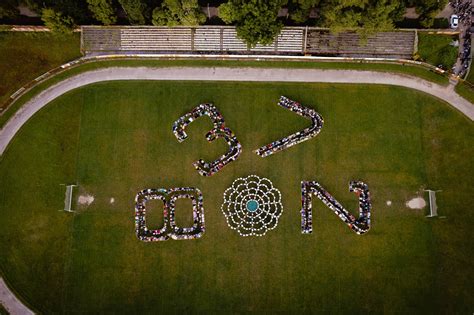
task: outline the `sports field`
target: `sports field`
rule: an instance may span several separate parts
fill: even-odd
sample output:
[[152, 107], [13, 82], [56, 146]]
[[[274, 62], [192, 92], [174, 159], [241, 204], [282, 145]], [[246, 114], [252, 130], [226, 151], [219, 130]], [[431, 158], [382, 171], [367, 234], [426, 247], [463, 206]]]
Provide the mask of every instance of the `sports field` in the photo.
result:
[[[474, 174], [474, 124], [449, 106], [431, 97], [408, 89], [390, 86], [318, 84], [120, 81], [96, 84], [78, 89], [55, 100], [25, 125], [0, 160], [0, 266], [3, 275], [18, 293], [35, 309], [43, 313], [100, 313], [261, 312], [378, 312], [397, 313], [420, 312], [468, 313], [473, 311], [474, 281], [474, 234], [473, 230]], [[137, 240], [134, 230], [134, 196], [142, 188], [177, 187], [197, 186], [204, 194], [206, 233], [199, 240], [144, 243]], [[261, 238], [243, 238], [228, 227], [220, 208], [223, 193], [235, 178], [252, 174], [269, 178], [281, 192], [284, 210], [277, 228]], [[348, 190], [348, 182], [359, 178], [369, 185], [373, 203], [371, 231], [363, 236], [356, 235], [319, 201], [314, 202], [313, 235], [302, 235], [300, 225], [300, 180], [317, 180], [341, 202], [355, 213], [358, 201]], [[198, 119], [187, 128], [189, 139], [179, 144], [171, 130], [172, 122], [202, 102], [213, 102], [243, 145], [243, 154], [213, 177], [202, 177], [193, 169], [192, 162], [200, 158], [213, 160], [228, 150], [224, 141], [207, 142], [204, 135], [213, 126], [207, 118]], [[324, 118], [325, 124], [318, 137], [266, 158], [257, 157], [253, 149], [307, 127], [307, 121], [276, 105], [281, 94], [316, 109]], [[438, 196], [439, 213], [446, 219], [426, 219], [427, 210], [408, 209], [404, 203], [421, 194], [423, 188], [440, 189]], [[75, 204], [76, 214], [57, 211], [64, 207], [64, 183], [78, 183], [75, 200], [94, 197], [92, 204]], [[177, 204], [177, 221], [183, 226], [190, 224], [191, 209], [184, 202]], [[157, 207], [151, 218], [159, 226], [160, 216]]]

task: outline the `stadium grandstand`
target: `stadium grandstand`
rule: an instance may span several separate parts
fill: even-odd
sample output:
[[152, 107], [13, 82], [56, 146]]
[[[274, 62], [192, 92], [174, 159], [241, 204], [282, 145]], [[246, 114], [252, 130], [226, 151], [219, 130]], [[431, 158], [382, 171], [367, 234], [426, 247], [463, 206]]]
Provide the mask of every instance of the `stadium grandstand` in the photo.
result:
[[82, 26], [81, 48], [83, 53], [90, 56], [108, 54], [156, 54], [179, 53], [214, 54], [265, 54], [298, 55], [336, 56], [351, 57], [375, 57], [412, 59], [415, 48], [416, 32], [410, 30], [386, 32], [381, 32], [362, 38], [355, 32], [342, 32], [335, 34], [326, 29], [302, 27], [285, 27], [271, 45], [258, 45], [251, 49], [238, 37], [234, 27], [226, 26], [170, 27], [138, 26], [125, 27], [111, 26], [106, 27], [98, 26]]

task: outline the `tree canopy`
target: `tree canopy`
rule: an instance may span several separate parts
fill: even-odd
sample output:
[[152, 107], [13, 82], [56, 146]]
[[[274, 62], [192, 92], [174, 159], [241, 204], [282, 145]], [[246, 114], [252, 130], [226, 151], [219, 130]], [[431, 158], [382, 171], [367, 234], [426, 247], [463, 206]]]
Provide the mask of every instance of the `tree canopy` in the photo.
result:
[[[424, 27], [432, 27], [436, 16], [447, 4], [448, 0], [213, 0], [212, 5], [219, 5], [219, 16], [225, 24], [236, 25], [238, 36], [242, 39], [251, 47], [260, 44], [270, 44], [279, 33], [284, 23], [291, 26], [293, 23], [304, 24], [310, 23], [317, 26], [327, 27], [336, 32], [354, 28], [361, 33], [370, 33], [394, 28], [395, 22], [402, 20], [406, 7], [415, 7], [419, 17], [420, 24]], [[77, 24], [90, 23], [92, 17], [104, 25], [116, 24], [118, 20], [118, 13], [123, 9], [131, 25], [148, 25], [151, 21], [154, 25], [173, 26], [181, 25], [190, 26], [205, 24], [206, 18], [201, 6], [206, 4], [206, 1], [192, 0], [20, 0], [31, 9], [41, 14], [44, 8], [50, 8], [66, 17], [71, 17]], [[0, 0], [0, 18], [13, 19], [18, 15], [18, 0]], [[288, 8], [290, 21], [278, 16], [278, 12], [284, 6]], [[317, 18], [310, 21], [309, 16], [312, 9], [316, 12]]]
[[358, 29], [364, 32], [370, 33], [382, 30], [389, 30], [394, 28], [394, 21], [401, 18], [401, 13], [405, 9], [404, 5], [401, 1], [385, 0], [372, 1], [368, 0], [331, 0], [323, 2], [322, 13], [323, 24], [333, 30], [338, 31], [346, 29]]
[[42, 10], [41, 18], [46, 26], [53, 32], [58, 33], [72, 33], [74, 27], [74, 23], [72, 18], [63, 14], [63, 13], [55, 11], [55, 10], [50, 8], [46, 8]]
[[87, 8], [87, 2], [84, 0], [77, 1], [79, 0], [22, 0], [29, 8], [41, 15], [43, 14], [43, 9], [47, 8], [53, 9], [55, 12], [60, 13], [64, 16], [71, 17], [77, 24], [87, 23], [90, 18], [90, 14]]
[[219, 17], [227, 24], [235, 24], [238, 37], [244, 40], [249, 47], [254, 47], [258, 44], [267, 45], [272, 43], [283, 27], [283, 23], [278, 20], [278, 11], [282, 6], [287, 4], [287, 0], [230, 0], [219, 7]]
[[0, 3], [0, 19], [7, 18], [14, 18], [18, 16], [19, 12], [17, 8], [18, 4], [18, 0], [2, 0]]
[[425, 27], [429, 27], [433, 26], [434, 20], [439, 11], [441, 11], [447, 4], [449, 0], [416, 0], [412, 3], [416, 6], [416, 11], [420, 14], [420, 18], [419, 16], [421, 26]]
[[197, 0], [164, 0], [161, 6], [154, 9], [152, 17], [152, 23], [155, 25], [175, 26], [178, 25], [193, 26], [205, 23], [206, 17], [203, 12], [202, 12]]
[[291, 0], [289, 6], [290, 4], [290, 18], [294, 21], [298, 23], [303, 23], [308, 20], [309, 15], [311, 8], [316, 7], [320, 2], [320, 0]]
[[144, 0], [118, 0], [126, 14], [130, 24], [135, 25], [146, 25], [146, 18], [148, 10], [148, 6]]
[[89, 9], [93, 14], [95, 19], [105, 25], [115, 24], [117, 20], [116, 12], [112, 2], [112, 0], [87, 0]]

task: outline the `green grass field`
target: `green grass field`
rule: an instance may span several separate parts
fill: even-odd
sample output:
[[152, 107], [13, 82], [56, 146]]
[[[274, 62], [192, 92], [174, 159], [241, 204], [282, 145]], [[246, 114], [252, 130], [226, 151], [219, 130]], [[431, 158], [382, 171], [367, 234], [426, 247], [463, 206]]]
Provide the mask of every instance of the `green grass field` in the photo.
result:
[[3, 315], [8, 315], [9, 313], [1, 303], [0, 304], [0, 314]]
[[460, 94], [460, 95], [468, 100], [472, 103], [474, 104], [474, 72], [471, 68], [468, 76], [464, 79], [468, 82], [466, 83], [462, 82], [456, 86], [456, 92]]
[[456, 85], [455, 90], [456, 92], [464, 98], [474, 104], [474, 87], [468, 84], [463, 82], [460, 82]]
[[458, 52], [458, 48], [450, 45], [451, 42], [456, 39], [456, 37], [447, 35], [432, 34], [428, 34], [421, 32], [418, 35], [419, 39], [418, 48], [418, 53], [422, 60], [433, 65], [437, 66], [442, 65], [446, 70], [450, 70], [453, 65], [455, 64]]
[[27, 83], [46, 72], [67, 62], [80, 57], [79, 44], [79, 34], [58, 36], [47, 33], [17, 32], [0, 32], [0, 79], [2, 83], [0, 86], [0, 108], [10, 95]]
[[[445, 103], [403, 87], [321, 84], [178, 82], [123, 82], [95, 84], [73, 91], [55, 100], [25, 125], [0, 160], [0, 264], [3, 275], [32, 307], [43, 313], [244, 313], [250, 312], [413, 313], [468, 313], [473, 311], [474, 277], [474, 241], [472, 205], [474, 201], [474, 124]], [[134, 234], [134, 196], [141, 188], [195, 186], [203, 191], [207, 233], [200, 240], [141, 243]], [[282, 193], [284, 211], [278, 227], [261, 238], [243, 238], [228, 227], [220, 208], [223, 193], [235, 178], [251, 174], [268, 177]], [[347, 207], [355, 211], [357, 200], [348, 190], [348, 181], [360, 178], [368, 183], [373, 199], [372, 230], [365, 236], [356, 235], [319, 201], [314, 202], [314, 234], [302, 235], [300, 229], [300, 180], [317, 180]], [[214, 102], [243, 145], [242, 156], [211, 178], [200, 177], [190, 164], [198, 158], [213, 159], [227, 150], [224, 142], [207, 143], [203, 135], [212, 127], [208, 118], [201, 118], [188, 127], [189, 139], [179, 144], [171, 131], [172, 121], [202, 102]], [[281, 94], [318, 109], [326, 123], [318, 137], [264, 159], [252, 152], [255, 148], [308, 126], [305, 120], [276, 105]], [[446, 219], [425, 219], [426, 210], [409, 210], [404, 203], [418, 195], [424, 187], [443, 190], [438, 196], [439, 211]], [[64, 193], [63, 183], [79, 183], [75, 197], [91, 194], [96, 200], [89, 206], [76, 204], [76, 215], [62, 212]], [[177, 221], [185, 224], [192, 212], [181, 206]]]
[[469, 83], [474, 84], [474, 71], [471, 70], [473, 69], [471, 69], [466, 79], [466, 81], [471, 82]]

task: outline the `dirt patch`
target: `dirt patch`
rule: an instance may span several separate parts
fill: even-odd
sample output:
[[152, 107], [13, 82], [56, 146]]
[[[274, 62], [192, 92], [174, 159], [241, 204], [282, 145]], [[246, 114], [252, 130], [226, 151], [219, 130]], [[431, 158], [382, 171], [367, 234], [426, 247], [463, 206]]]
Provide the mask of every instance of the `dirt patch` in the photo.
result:
[[426, 201], [421, 197], [416, 197], [410, 200], [406, 203], [406, 206], [411, 209], [421, 209], [425, 207], [426, 205]]
[[90, 195], [86, 194], [88, 195], [83, 195], [79, 196], [78, 201], [78, 202], [80, 205], [84, 205], [89, 206], [94, 200], [94, 196]]

